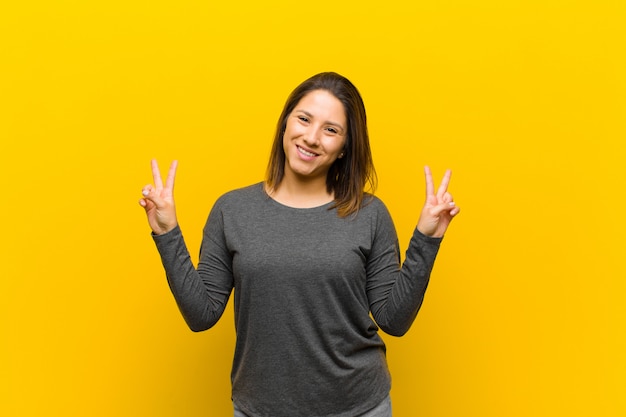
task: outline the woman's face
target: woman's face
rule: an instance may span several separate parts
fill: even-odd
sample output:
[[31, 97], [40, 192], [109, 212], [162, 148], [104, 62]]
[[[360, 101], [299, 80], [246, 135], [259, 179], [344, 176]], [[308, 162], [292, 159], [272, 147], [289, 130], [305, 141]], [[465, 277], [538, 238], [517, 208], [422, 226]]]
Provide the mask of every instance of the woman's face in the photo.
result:
[[283, 146], [286, 157], [285, 166], [285, 178], [292, 176], [306, 180], [323, 178], [325, 180], [329, 169], [336, 159], [343, 157], [343, 151], [346, 140], [348, 126], [343, 105], [336, 97], [326, 90], [314, 90], [303, 97], [297, 104], [287, 119], [285, 132], [283, 138]]

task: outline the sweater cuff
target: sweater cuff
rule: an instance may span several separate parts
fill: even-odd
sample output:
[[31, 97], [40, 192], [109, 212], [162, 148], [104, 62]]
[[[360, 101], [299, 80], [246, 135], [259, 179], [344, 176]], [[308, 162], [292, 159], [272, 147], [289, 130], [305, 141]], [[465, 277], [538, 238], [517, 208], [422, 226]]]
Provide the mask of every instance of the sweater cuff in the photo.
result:
[[158, 249], [162, 247], [166, 246], [177, 240], [182, 236], [182, 232], [178, 224], [173, 229], [163, 234], [156, 234], [153, 232], [150, 233]]
[[414, 231], [414, 238], [423, 243], [434, 246], [435, 247], [439, 247], [443, 239], [443, 237], [433, 237], [425, 235], [416, 227]]

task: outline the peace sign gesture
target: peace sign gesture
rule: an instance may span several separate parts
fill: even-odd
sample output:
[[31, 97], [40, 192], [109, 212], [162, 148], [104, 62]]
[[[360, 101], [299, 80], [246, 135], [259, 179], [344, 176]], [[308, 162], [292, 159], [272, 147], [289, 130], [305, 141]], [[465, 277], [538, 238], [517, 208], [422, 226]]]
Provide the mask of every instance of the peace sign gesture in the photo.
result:
[[138, 203], [145, 209], [150, 227], [155, 234], [163, 234], [168, 232], [175, 228], [177, 223], [173, 193], [177, 164], [177, 160], [173, 161], [169, 169], [168, 174], [164, 188], [157, 161], [152, 159], [151, 163], [154, 185], [147, 185], [143, 187], [142, 193], [143, 197]]
[[455, 203], [450, 193], [447, 191], [451, 176], [451, 171], [447, 170], [438, 189], [436, 195], [431, 170], [426, 165], [424, 169], [426, 181], [426, 200], [417, 225], [418, 230], [425, 235], [433, 237], [443, 237], [453, 217], [459, 213], [460, 209]]

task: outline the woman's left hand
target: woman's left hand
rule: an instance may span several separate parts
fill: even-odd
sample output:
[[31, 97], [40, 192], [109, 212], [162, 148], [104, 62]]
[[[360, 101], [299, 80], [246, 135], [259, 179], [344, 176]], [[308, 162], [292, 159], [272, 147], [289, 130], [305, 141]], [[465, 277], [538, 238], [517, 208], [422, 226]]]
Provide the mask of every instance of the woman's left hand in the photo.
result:
[[460, 209], [455, 203], [451, 194], [447, 191], [451, 176], [451, 171], [447, 170], [438, 189], [436, 195], [431, 171], [427, 165], [424, 170], [426, 181], [426, 200], [417, 225], [418, 230], [425, 235], [433, 237], [443, 237], [453, 217], [459, 213]]

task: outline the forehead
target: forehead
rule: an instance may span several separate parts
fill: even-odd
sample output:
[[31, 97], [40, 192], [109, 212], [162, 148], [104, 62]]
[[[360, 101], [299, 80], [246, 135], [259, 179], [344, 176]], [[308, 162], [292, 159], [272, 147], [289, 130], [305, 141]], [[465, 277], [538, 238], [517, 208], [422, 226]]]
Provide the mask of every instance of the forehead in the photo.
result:
[[315, 117], [323, 118], [344, 124], [346, 120], [345, 110], [342, 102], [327, 90], [313, 90], [305, 95], [295, 106], [294, 111], [305, 111]]

